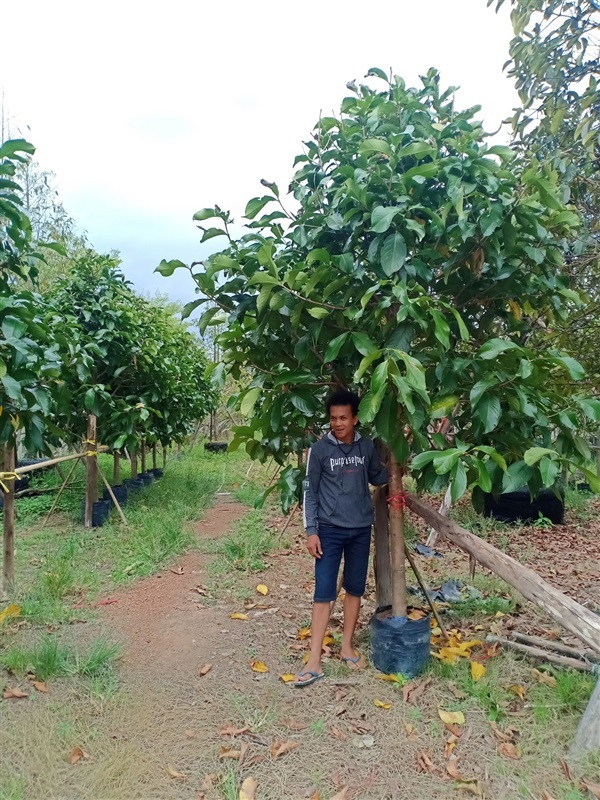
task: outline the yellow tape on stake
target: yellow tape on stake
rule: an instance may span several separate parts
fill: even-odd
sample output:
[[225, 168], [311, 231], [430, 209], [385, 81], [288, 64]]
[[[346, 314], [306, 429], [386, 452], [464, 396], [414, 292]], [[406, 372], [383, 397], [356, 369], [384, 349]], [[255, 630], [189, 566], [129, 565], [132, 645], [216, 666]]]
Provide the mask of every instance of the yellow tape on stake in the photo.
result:
[[0, 485], [5, 493], [9, 493], [10, 489], [3, 481], [13, 481], [18, 479], [18, 474], [14, 472], [0, 472]]

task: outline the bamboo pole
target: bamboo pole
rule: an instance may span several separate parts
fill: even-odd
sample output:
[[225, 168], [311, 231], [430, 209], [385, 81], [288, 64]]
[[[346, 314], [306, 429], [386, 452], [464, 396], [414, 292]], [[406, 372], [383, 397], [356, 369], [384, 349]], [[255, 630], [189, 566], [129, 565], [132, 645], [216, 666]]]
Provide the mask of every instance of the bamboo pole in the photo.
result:
[[447, 631], [431, 597], [428, 587], [423, 579], [414, 559], [405, 543], [405, 554], [421, 588], [425, 595], [434, 617], [445, 639], [448, 640], [448, 635]]
[[4, 449], [4, 471], [9, 474], [13, 472], [13, 477], [4, 479], [4, 483], [8, 491], [4, 493], [3, 506], [3, 590], [7, 592], [11, 591], [14, 585], [15, 574], [14, 567], [14, 507], [15, 485], [14, 475], [15, 471], [15, 451], [14, 444], [7, 444]]
[[120, 455], [116, 450], [113, 454], [113, 485], [119, 485], [120, 473]]
[[144, 474], [146, 473], [146, 443], [143, 437], [141, 444], [141, 450], [140, 454], [141, 458], [141, 473]]
[[50, 517], [54, 511], [62, 494], [68, 483], [80, 460], [83, 456], [83, 454], [79, 454], [77, 458], [72, 465], [70, 470], [63, 482], [53, 503], [41, 526], [43, 529], [46, 525]]
[[455, 523], [443, 517], [416, 496], [408, 494], [406, 499], [407, 505], [412, 511], [420, 516], [429, 524], [437, 528], [445, 538], [463, 550], [519, 591], [525, 597], [535, 603], [556, 621], [584, 642], [595, 651], [600, 653], [600, 617], [561, 592], [542, 578], [535, 572]]
[[152, 458], [153, 470], [157, 470], [157, 446], [155, 442], [152, 446]]
[[[390, 506], [389, 515], [390, 547], [392, 578], [392, 616], [397, 617], [406, 617], [407, 612], [405, 563], [405, 529], [404, 508], [399, 504]], [[391, 450], [389, 462], [390, 467], [389, 474], [390, 479], [389, 483], [391, 496], [402, 494], [403, 490], [401, 466]]]
[[98, 466], [98, 470], [102, 479], [117, 510], [120, 516], [122, 521], [125, 526], [128, 524], [121, 508], [105, 475], [99, 464]]
[[22, 467], [18, 467], [13, 471], [20, 475], [49, 467], [61, 463], [80, 458], [83, 455], [80, 453], [68, 455], [46, 460], [38, 464], [35, 464]]
[[97, 443], [96, 439], [97, 431], [97, 420], [95, 414], [88, 414], [87, 430], [86, 453], [86, 490], [85, 501], [84, 528], [92, 528], [93, 507], [94, 503], [97, 499], [98, 485]]

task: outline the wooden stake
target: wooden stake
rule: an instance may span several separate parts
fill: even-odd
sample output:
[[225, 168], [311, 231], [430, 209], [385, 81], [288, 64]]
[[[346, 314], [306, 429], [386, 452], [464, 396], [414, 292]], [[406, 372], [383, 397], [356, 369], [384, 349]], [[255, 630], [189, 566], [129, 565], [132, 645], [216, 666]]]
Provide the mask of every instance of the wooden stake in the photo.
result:
[[[391, 505], [389, 513], [390, 548], [392, 578], [392, 616], [397, 617], [406, 617], [407, 612], [405, 563], [405, 531], [404, 508]], [[402, 471], [393, 452], [390, 452], [389, 466], [390, 480], [390, 496], [399, 495], [403, 492]]]
[[155, 471], [158, 467], [157, 466], [157, 446], [155, 442], [152, 446], [152, 460], [153, 468]]
[[83, 454], [79, 454], [77, 458], [72, 465], [70, 470], [63, 482], [53, 503], [41, 526], [43, 529], [46, 525], [50, 517], [54, 511], [62, 494], [70, 480], [76, 467], [80, 460], [83, 456]]
[[425, 595], [434, 617], [446, 640], [450, 639], [433, 601], [427, 586], [423, 579], [415, 561], [406, 544], [405, 545], [405, 554], [421, 588]]
[[118, 512], [124, 525], [127, 526], [127, 522], [122, 510], [113, 492], [113, 490], [108, 481], [103, 471], [98, 464], [98, 468], [101, 477]]
[[552, 653], [544, 649], [530, 646], [499, 637], [489, 634], [486, 638], [486, 642], [491, 643], [497, 643], [504, 647], [511, 649], [529, 656], [536, 659], [581, 671], [592, 672], [595, 666], [584, 661]]
[[291, 524], [292, 520], [296, 513], [300, 508], [299, 502], [292, 510], [288, 515], [287, 519], [279, 534], [278, 533], [278, 538], [281, 539], [289, 526]]
[[120, 477], [120, 455], [116, 450], [113, 454], [113, 485], [119, 485]]
[[133, 448], [130, 453], [131, 477], [132, 479], [136, 479], [138, 476], [138, 465], [137, 448]]
[[[14, 479], [4, 481], [8, 491], [4, 493], [3, 508], [3, 590], [7, 592], [11, 591], [14, 585], [15, 574], [14, 567], [14, 505], [15, 483]], [[4, 447], [4, 471], [10, 473], [15, 471], [15, 449], [13, 444]]]
[[86, 490], [85, 501], [84, 528], [92, 528], [93, 504], [98, 498], [98, 493], [97, 446], [96, 435], [97, 437], [97, 420], [95, 414], [88, 414], [87, 429], [87, 441], [85, 442], [86, 452]]
[[561, 642], [546, 639], [542, 637], [526, 635], [515, 631], [511, 631], [510, 638], [530, 645], [543, 647], [571, 657], [585, 659], [597, 662], [600, 662], [600, 655], [588, 650], [580, 650], [574, 647], [568, 646]]
[[146, 473], [146, 444], [145, 439], [142, 439], [141, 446], [141, 473], [144, 474]]
[[561, 592], [542, 578], [535, 572], [455, 523], [443, 517], [416, 496], [409, 494], [406, 501], [409, 508], [442, 533], [445, 538], [474, 557], [479, 562], [514, 587], [525, 597], [538, 605], [550, 616], [595, 651], [600, 653], [600, 617]]

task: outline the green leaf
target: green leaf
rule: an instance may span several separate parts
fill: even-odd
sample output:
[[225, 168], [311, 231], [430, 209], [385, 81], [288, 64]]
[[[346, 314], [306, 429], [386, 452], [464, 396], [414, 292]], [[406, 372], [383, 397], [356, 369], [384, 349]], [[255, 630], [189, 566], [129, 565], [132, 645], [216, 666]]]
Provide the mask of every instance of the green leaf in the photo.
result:
[[588, 469], [580, 466], [578, 467], [587, 480], [588, 483], [593, 492], [600, 493], [600, 478], [595, 473]]
[[470, 401], [473, 408], [475, 408], [481, 399], [491, 387], [497, 384], [497, 377], [493, 375], [489, 377], [479, 381], [473, 386], [470, 392]]
[[249, 417], [253, 414], [254, 407], [261, 393], [261, 387], [255, 387], [247, 391], [240, 405], [240, 413], [245, 417]]
[[389, 228], [395, 215], [403, 211], [404, 211], [403, 207], [391, 206], [386, 207], [382, 206], [378, 206], [373, 209], [371, 216], [371, 227], [373, 232], [380, 233], [386, 232]]
[[367, 76], [374, 76], [378, 77], [387, 82], [389, 82], [388, 77], [382, 69], [375, 67], [371, 67], [367, 72]]
[[467, 489], [467, 474], [463, 463], [459, 460], [452, 469], [451, 478], [451, 499], [453, 503], [457, 502]]
[[483, 492], [489, 493], [492, 489], [492, 482], [490, 474], [486, 468], [485, 463], [478, 459], [476, 460], [476, 464], [478, 472], [478, 476], [477, 483]]
[[404, 237], [398, 233], [387, 236], [383, 243], [381, 251], [381, 265], [384, 272], [388, 277], [394, 273], [399, 271], [404, 264], [407, 253], [407, 247]]
[[498, 155], [502, 160], [507, 161], [514, 159], [516, 155], [516, 152], [508, 146], [499, 145], [495, 145], [487, 150], [486, 155]]
[[522, 460], [519, 460], [510, 465], [503, 477], [502, 485], [503, 493], [509, 493], [517, 490], [525, 486], [532, 476], [534, 471]]
[[198, 221], [203, 221], [220, 216], [216, 209], [212, 208], [204, 208], [197, 212], [193, 216], [193, 220]]
[[484, 433], [488, 433], [496, 428], [501, 416], [501, 405], [499, 399], [495, 396], [486, 394], [481, 399], [475, 412], [483, 424], [484, 429]]
[[176, 269], [181, 268], [187, 268], [187, 266], [182, 262], [178, 260], [173, 260], [167, 261], [163, 259], [158, 267], [153, 271], [159, 273], [165, 277], [168, 277], [172, 275]]
[[330, 362], [336, 359], [339, 353], [341, 348], [348, 338], [350, 332], [345, 332], [330, 341], [325, 351], [324, 358], [325, 363]]
[[600, 421], [600, 400], [589, 398], [579, 399], [577, 400], [584, 413], [590, 420], [596, 421]]
[[2, 379], [7, 373], [7, 367], [5, 362], [0, 356], [0, 379]]
[[417, 454], [413, 457], [411, 461], [411, 469], [417, 470], [421, 470], [426, 466], [433, 461], [437, 454], [437, 451], [428, 451]]
[[22, 401], [21, 384], [12, 377], [6, 374], [1, 379], [5, 391], [9, 398], [20, 402]]
[[440, 312], [432, 308], [430, 312], [434, 321], [435, 337], [445, 349], [450, 349], [450, 337], [449, 339], [450, 329], [448, 323]]
[[509, 350], [523, 350], [516, 344], [510, 340], [496, 338], [488, 341], [480, 348], [477, 354], [480, 358], [487, 360], [491, 360], [495, 358], [499, 355]]
[[351, 335], [355, 348], [364, 356], [368, 356], [376, 352], [380, 352], [377, 347], [377, 346], [370, 338], [367, 334], [360, 332], [353, 332]]
[[444, 397], [440, 397], [431, 404], [430, 411], [430, 417], [434, 419], [446, 417], [454, 408], [461, 397], [457, 394]]
[[566, 368], [571, 378], [577, 381], [582, 380], [585, 376], [585, 371], [581, 364], [575, 359], [569, 356], [560, 355], [552, 358], [551, 360], [558, 364], [559, 364]]
[[523, 460], [528, 466], [532, 466], [542, 459], [545, 456], [556, 456], [556, 453], [552, 449], [540, 447], [531, 447], [524, 453]]
[[10, 139], [5, 141], [0, 148], [0, 159], [9, 158], [20, 152], [22, 152], [32, 156], [35, 152], [35, 147], [24, 139]]
[[456, 309], [452, 308], [450, 310], [454, 316], [457, 322], [461, 339], [464, 341], [468, 341], [470, 337], [468, 330], [459, 312]]
[[373, 138], [364, 140], [359, 149], [359, 153], [367, 155], [373, 153], [378, 153], [386, 155], [391, 158], [392, 154], [392, 150], [390, 144], [384, 139]]
[[376, 350], [363, 358], [360, 363], [359, 366], [354, 375], [354, 381], [358, 382], [369, 367], [374, 361], [381, 357], [383, 351], [379, 350]]
[[414, 156], [417, 158], [423, 158], [434, 154], [435, 150], [431, 145], [426, 142], [415, 141], [398, 150], [398, 157], [403, 158], [409, 156]]
[[463, 451], [456, 448], [452, 448], [435, 454], [433, 462], [436, 473], [441, 475], [450, 472], [462, 454]]
[[329, 316], [331, 312], [329, 309], [322, 307], [313, 307], [307, 309], [309, 315], [316, 319], [321, 320], [319, 319], [324, 319]]
[[6, 338], [20, 338], [27, 332], [27, 323], [23, 320], [10, 315], [5, 317], [2, 323], [2, 332]]
[[558, 462], [547, 457], [543, 457], [539, 463], [539, 468], [543, 483], [546, 488], [552, 487], [555, 483], [560, 470], [560, 466]]
[[271, 202], [275, 199], [271, 196], [265, 196], [261, 197], [257, 197], [253, 198], [247, 203], [244, 214], [247, 219], [254, 219], [261, 210], [270, 202]]

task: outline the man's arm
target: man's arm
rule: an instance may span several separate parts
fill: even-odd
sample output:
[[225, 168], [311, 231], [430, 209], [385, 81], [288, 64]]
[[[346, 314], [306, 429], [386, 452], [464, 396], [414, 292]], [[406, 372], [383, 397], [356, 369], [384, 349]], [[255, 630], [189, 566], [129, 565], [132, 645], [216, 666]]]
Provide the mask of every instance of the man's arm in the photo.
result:
[[318, 458], [314, 455], [312, 446], [308, 454], [306, 476], [303, 486], [303, 523], [308, 536], [313, 535], [318, 533], [318, 493], [321, 476], [321, 466]]
[[377, 486], [387, 484], [389, 481], [388, 472], [384, 465], [382, 464], [378, 454], [377, 449], [373, 443], [371, 455], [368, 467], [368, 474], [369, 484]]

